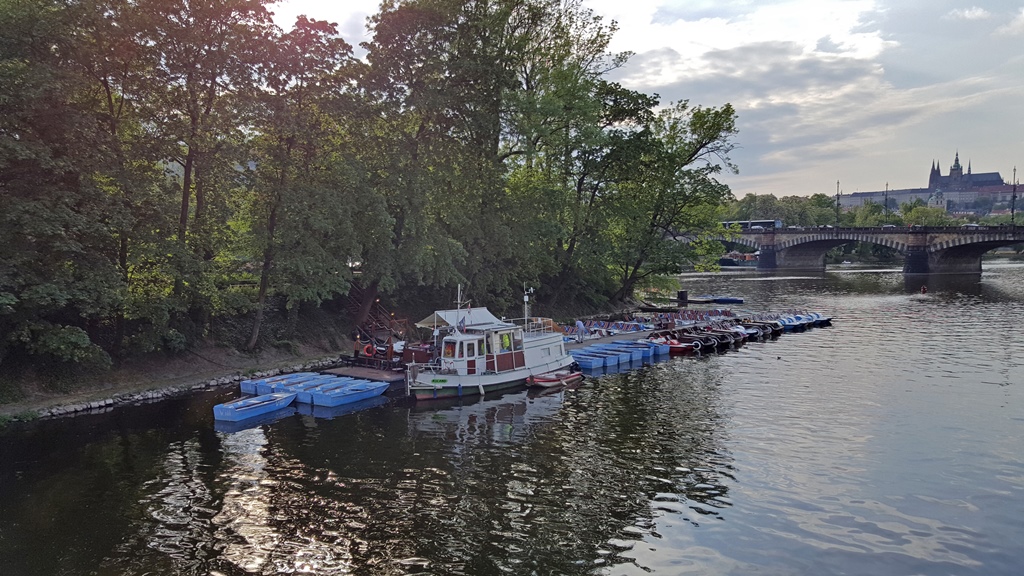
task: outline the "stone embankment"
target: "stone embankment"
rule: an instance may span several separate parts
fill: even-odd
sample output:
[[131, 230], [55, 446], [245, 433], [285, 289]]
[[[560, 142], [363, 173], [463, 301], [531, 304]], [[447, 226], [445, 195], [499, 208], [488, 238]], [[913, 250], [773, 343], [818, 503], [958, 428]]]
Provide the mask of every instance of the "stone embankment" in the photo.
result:
[[125, 392], [119, 393], [108, 398], [90, 400], [58, 405], [36, 410], [35, 415], [39, 418], [55, 418], [95, 410], [110, 408], [117, 406], [151, 402], [218, 387], [236, 384], [245, 379], [263, 378], [286, 373], [305, 371], [318, 371], [336, 367], [342, 364], [336, 355], [335, 357], [316, 360], [294, 365], [256, 372], [244, 376], [240, 373], [188, 383], [141, 391]]

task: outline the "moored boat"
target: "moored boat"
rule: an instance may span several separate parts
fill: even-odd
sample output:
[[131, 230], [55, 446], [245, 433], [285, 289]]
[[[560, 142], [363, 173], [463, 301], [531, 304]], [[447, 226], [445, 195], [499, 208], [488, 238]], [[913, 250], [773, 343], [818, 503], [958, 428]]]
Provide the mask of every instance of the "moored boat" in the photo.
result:
[[336, 388], [316, 389], [311, 391], [312, 404], [316, 406], [333, 407], [356, 402], [382, 395], [389, 386], [389, 382], [363, 381], [350, 382]]
[[324, 381], [314, 381], [298, 387], [294, 389], [297, 395], [297, 402], [304, 404], [312, 404], [312, 393], [316, 391], [326, 390], [345, 386], [350, 383], [361, 382], [362, 380], [351, 377], [345, 377], [337, 376], [332, 379]]
[[439, 343], [439, 356], [429, 363], [408, 363], [406, 374], [409, 393], [419, 399], [441, 398], [480, 394], [523, 385], [528, 376], [567, 369], [575, 360], [566, 350], [561, 331], [551, 319], [531, 317], [513, 320], [504, 320], [496, 317], [485, 308], [458, 309], [440, 310], [416, 324], [421, 327], [449, 330]]
[[573, 359], [584, 369], [594, 369], [603, 367], [605, 364], [605, 359], [601, 357], [592, 356], [581, 351], [573, 351], [571, 354]]
[[271, 384], [275, 382], [288, 381], [304, 377], [315, 376], [317, 373], [309, 372], [296, 372], [298, 373], [283, 374], [271, 377], [254, 379], [248, 379], [240, 381], [240, 393], [254, 395], [258, 394], [257, 387], [261, 384]]
[[323, 418], [330, 419], [346, 415], [376, 407], [386, 405], [389, 401], [388, 397], [381, 395], [333, 407], [319, 406], [310, 403], [302, 404], [298, 404], [296, 407], [298, 414], [309, 415], [318, 418]]
[[248, 397], [229, 402], [216, 405], [213, 409], [215, 419], [235, 422], [264, 415], [289, 406], [296, 398], [296, 393], [272, 393], [253, 397]]
[[298, 396], [299, 391], [330, 382], [337, 379], [337, 376], [330, 374], [323, 374], [305, 378], [273, 383], [269, 392], [296, 392], [297, 396], [296, 400], [301, 402], [301, 397]]
[[528, 386], [534, 387], [549, 388], [559, 386], [563, 386], [577, 383], [583, 380], [584, 376], [581, 371], [565, 370], [528, 376], [527, 381]]

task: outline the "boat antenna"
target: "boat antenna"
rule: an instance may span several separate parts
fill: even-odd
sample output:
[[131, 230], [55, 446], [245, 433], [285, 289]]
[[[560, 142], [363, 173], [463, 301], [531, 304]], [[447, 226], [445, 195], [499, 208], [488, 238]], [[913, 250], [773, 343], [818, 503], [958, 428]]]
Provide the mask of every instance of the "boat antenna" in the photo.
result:
[[525, 281], [523, 284], [524, 295], [523, 296], [523, 313], [524, 323], [528, 321], [529, 315], [529, 295], [534, 293], [534, 288], [527, 289]]
[[466, 304], [467, 308], [471, 301], [467, 299], [468, 300], [462, 301], [462, 288], [461, 283], [458, 286], [456, 305], [457, 304], [456, 324], [454, 328], [457, 332], [462, 333], [461, 325], [464, 329], [465, 323], [462, 313], [462, 306]]

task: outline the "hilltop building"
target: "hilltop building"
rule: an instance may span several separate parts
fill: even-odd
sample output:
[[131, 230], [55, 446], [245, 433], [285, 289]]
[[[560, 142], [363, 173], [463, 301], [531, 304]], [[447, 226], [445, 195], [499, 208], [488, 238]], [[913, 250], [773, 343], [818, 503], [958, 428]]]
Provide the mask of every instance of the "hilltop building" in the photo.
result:
[[933, 160], [929, 176], [927, 188], [893, 189], [886, 191], [857, 192], [840, 196], [840, 206], [845, 209], [860, 206], [869, 201], [878, 204], [884, 204], [887, 197], [890, 208], [896, 209], [902, 204], [919, 199], [932, 207], [940, 207], [950, 210], [966, 210], [981, 204], [990, 208], [997, 204], [1009, 202], [1012, 194], [1012, 185], [1003, 181], [999, 172], [973, 173], [970, 160], [965, 173], [957, 152], [948, 174], [943, 175], [939, 164]]

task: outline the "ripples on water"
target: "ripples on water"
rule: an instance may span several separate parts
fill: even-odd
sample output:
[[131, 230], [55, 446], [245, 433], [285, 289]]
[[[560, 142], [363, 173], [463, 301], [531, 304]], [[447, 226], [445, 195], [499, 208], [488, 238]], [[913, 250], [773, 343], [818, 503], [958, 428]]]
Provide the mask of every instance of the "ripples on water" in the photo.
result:
[[836, 326], [745, 345], [725, 354], [673, 360], [588, 380], [580, 388], [539, 396], [524, 391], [462, 403], [395, 403], [332, 419], [296, 415], [236, 434], [212, 431], [210, 406], [235, 394], [226, 392], [30, 426], [0, 437], [0, 562], [17, 574], [468, 574], [1018, 574], [1024, 525], [1024, 409], [1020, 355], [1024, 269], [1010, 266], [986, 271], [981, 283], [932, 278], [926, 295], [897, 272], [847, 272], [826, 277], [693, 276], [683, 279], [690, 291], [742, 294], [752, 309], [806, 307], [836, 315]]

